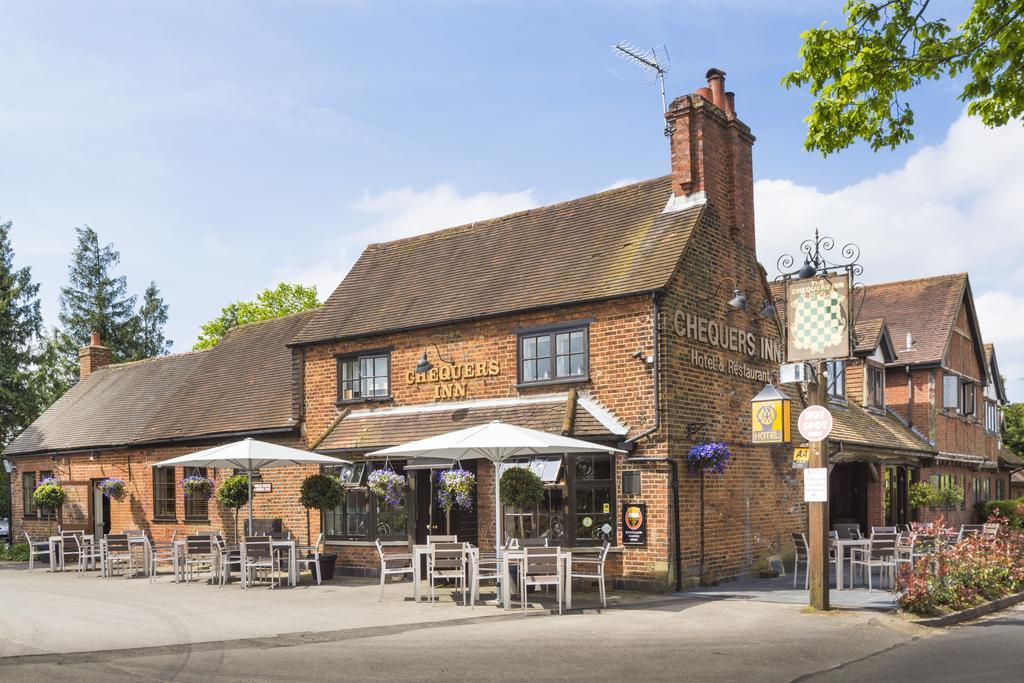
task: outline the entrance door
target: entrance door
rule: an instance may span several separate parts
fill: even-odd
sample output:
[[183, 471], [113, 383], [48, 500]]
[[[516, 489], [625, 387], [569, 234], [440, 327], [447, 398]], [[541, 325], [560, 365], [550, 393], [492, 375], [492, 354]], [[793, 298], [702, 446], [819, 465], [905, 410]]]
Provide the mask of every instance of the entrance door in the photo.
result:
[[93, 533], [97, 539], [109, 533], [111, 529], [110, 518], [110, 500], [104, 495], [98, 485], [100, 480], [92, 480], [92, 498], [91, 505], [92, 509]]
[[885, 474], [886, 518], [886, 525], [892, 526], [909, 523], [909, 509], [908, 498], [910, 477], [908, 468], [903, 466], [886, 467]]
[[[437, 498], [437, 475], [443, 470], [420, 470], [415, 472], [416, 480], [416, 508], [417, 512], [416, 531], [416, 544], [425, 544], [427, 535], [456, 535], [460, 542], [468, 542], [478, 545], [477, 507], [475, 499], [472, 510], [453, 509], [449, 514], [439, 505]], [[462, 468], [475, 474], [478, 462], [474, 460], [461, 464]]]

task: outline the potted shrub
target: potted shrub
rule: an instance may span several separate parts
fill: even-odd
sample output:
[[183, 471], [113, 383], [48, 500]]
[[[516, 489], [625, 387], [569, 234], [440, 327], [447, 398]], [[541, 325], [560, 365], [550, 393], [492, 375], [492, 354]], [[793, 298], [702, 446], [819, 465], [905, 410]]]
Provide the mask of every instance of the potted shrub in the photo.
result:
[[473, 499], [476, 483], [475, 474], [460, 468], [441, 471], [439, 475], [437, 497], [439, 505], [448, 513], [457, 508], [463, 510], [471, 510], [473, 506]]
[[104, 496], [112, 500], [121, 501], [124, 499], [126, 493], [125, 488], [125, 482], [118, 478], [107, 478], [102, 480], [98, 483], [98, 487]]
[[213, 494], [214, 486], [212, 481], [205, 477], [197, 475], [189, 475], [181, 480], [180, 483], [186, 497], [199, 500], [208, 500]]
[[[38, 508], [53, 513], [59, 512], [66, 498], [66, 494], [59, 482], [55, 477], [48, 477], [40, 480], [33, 492], [33, 504]], [[52, 525], [53, 515], [49, 515], [49, 533], [52, 533]]]
[[[324, 473], [312, 474], [304, 480], [301, 486], [299, 502], [307, 509], [307, 543], [310, 539], [309, 518], [309, 510], [313, 508], [321, 512], [338, 507], [342, 502], [344, 495], [344, 490], [339, 478]], [[332, 580], [337, 557], [337, 553], [324, 553], [319, 556], [320, 575], [323, 580]]]
[[[544, 500], [544, 484], [538, 475], [528, 469], [519, 467], [509, 467], [501, 476], [499, 481], [500, 497], [502, 504], [523, 513], [534, 508]], [[525, 535], [521, 515], [517, 519], [517, 534], [520, 539]]]
[[407, 483], [405, 476], [397, 474], [392, 469], [382, 468], [373, 471], [368, 475], [367, 482], [369, 490], [381, 499], [390, 507], [395, 508], [402, 507], [405, 503], [405, 495]]
[[233, 530], [235, 542], [238, 543], [237, 522], [238, 510], [249, 502], [248, 478], [245, 474], [231, 476], [222, 482], [216, 492], [216, 499], [223, 505], [233, 511]]

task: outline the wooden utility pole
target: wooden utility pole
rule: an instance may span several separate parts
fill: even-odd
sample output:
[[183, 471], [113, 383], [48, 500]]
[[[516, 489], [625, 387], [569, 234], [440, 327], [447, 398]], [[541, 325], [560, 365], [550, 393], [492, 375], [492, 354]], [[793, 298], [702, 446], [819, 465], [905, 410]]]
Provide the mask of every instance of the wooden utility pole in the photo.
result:
[[[829, 518], [829, 502], [808, 502], [808, 566], [810, 601], [810, 606], [821, 611], [830, 609], [829, 588], [829, 557], [828, 540]], [[814, 380], [809, 389], [809, 404], [828, 407], [827, 394], [827, 376], [826, 361], [818, 360]], [[828, 468], [828, 438], [821, 441], [810, 443], [808, 468]]]

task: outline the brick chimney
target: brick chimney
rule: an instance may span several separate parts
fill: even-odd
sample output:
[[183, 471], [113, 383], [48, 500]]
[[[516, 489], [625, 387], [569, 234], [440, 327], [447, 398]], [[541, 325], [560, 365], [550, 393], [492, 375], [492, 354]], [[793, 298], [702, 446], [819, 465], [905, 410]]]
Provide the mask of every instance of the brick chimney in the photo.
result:
[[101, 345], [100, 333], [97, 331], [93, 331], [90, 336], [90, 341], [88, 346], [79, 349], [80, 379], [84, 379], [94, 371], [111, 364], [113, 360], [112, 351], [108, 348]]
[[720, 217], [724, 229], [740, 244], [753, 252], [755, 248], [752, 167], [752, 146], [754, 139], [749, 128], [736, 117], [734, 93], [725, 91], [725, 72], [712, 68], [706, 74], [707, 86], [677, 98], [672, 102], [666, 117], [670, 132], [673, 195], [665, 211], [672, 211], [707, 202], [712, 205]]

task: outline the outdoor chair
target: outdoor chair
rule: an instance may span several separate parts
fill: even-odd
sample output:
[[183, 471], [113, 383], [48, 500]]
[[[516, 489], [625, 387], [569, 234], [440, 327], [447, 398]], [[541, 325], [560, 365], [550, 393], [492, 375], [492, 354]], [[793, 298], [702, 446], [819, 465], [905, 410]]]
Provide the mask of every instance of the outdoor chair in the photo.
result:
[[912, 544], [911, 559], [912, 564], [916, 564], [919, 559], [928, 555], [935, 551], [936, 537], [930, 534], [916, 534], [913, 538]]
[[134, 558], [127, 534], [107, 534], [103, 540], [103, 571], [106, 578], [111, 578], [117, 565], [127, 566], [129, 571], [125, 578], [134, 575]]
[[296, 548], [296, 562], [300, 569], [303, 567], [310, 570], [311, 574], [315, 574], [317, 585], [321, 585], [320, 556], [320, 547], [324, 540], [323, 532], [318, 537], [315, 544], [311, 546], [300, 546]]
[[75, 535], [74, 540], [77, 546], [78, 568], [79, 576], [81, 576], [91, 562], [95, 566], [103, 561], [103, 555], [100, 544], [95, 541], [86, 541], [83, 535]]
[[854, 569], [858, 566], [867, 573], [867, 581], [869, 591], [873, 590], [872, 579], [872, 570], [877, 567], [880, 571], [880, 582], [883, 571], [887, 569], [894, 586], [895, 580], [897, 534], [878, 533], [871, 536], [867, 548], [852, 548], [850, 579], [849, 585], [852, 589], [855, 574]]
[[436, 604], [436, 584], [438, 580], [448, 581], [453, 579], [462, 590], [464, 606], [468, 601], [466, 548], [464, 544], [456, 543], [434, 543], [428, 556], [427, 572], [430, 583], [431, 604]]
[[597, 558], [572, 556], [569, 580], [577, 578], [596, 581], [598, 584], [600, 597], [603, 607], [607, 607], [604, 567], [607, 556], [610, 549], [610, 541], [605, 541]]
[[243, 565], [243, 588], [247, 588], [253, 582], [264, 569], [268, 578], [271, 591], [275, 586], [275, 571], [280, 561], [280, 554], [274, 552], [271, 536], [245, 537], [245, 542], [241, 550], [241, 557]]
[[981, 534], [984, 530], [985, 524], [979, 525], [962, 525], [957, 538], [958, 543], [969, 536]]
[[914, 560], [914, 538], [912, 534], [901, 532], [897, 537], [895, 548], [895, 560], [898, 568], [900, 564], [905, 564], [913, 566]]
[[225, 586], [232, 564], [241, 567], [241, 552], [240, 548], [236, 546], [232, 547], [227, 545], [225, 541], [217, 535], [213, 540], [215, 571], [215, 577], [221, 587]]
[[78, 564], [78, 559], [79, 539], [83, 536], [84, 532], [80, 531], [61, 531], [61, 535], [59, 571], [64, 571], [67, 563]]
[[150, 567], [148, 567], [148, 573], [152, 583], [157, 575], [157, 568], [158, 564], [173, 564], [176, 551], [174, 543], [176, 536], [176, 530], [172, 530], [169, 540], [165, 542], [150, 541]]
[[212, 575], [215, 569], [213, 551], [213, 538], [208, 535], [191, 535], [186, 537], [184, 562], [185, 580], [188, 584], [192, 579], [196, 569], [206, 569]]
[[999, 523], [987, 523], [983, 525], [984, 528], [982, 532], [983, 537], [987, 539], [995, 539], [997, 536], [999, 531], [1000, 525]]
[[[797, 588], [798, 573], [800, 564], [803, 563], [805, 570], [805, 590], [809, 589], [809, 551], [806, 536], [802, 533], [792, 533], [791, 535], [795, 550], [793, 574], [794, 580], [794, 588]], [[837, 562], [835, 550], [831, 548], [831, 539], [839, 537], [837, 532], [830, 532], [829, 537], [830, 546], [829, 553], [829, 562], [834, 565]], [[836, 533], [836, 536], [832, 536], [832, 533]]]
[[34, 562], [36, 557], [44, 556], [48, 556], [49, 552], [49, 541], [47, 540], [39, 541], [33, 540], [27, 531], [23, 532], [29, 548], [29, 567], [30, 571], [34, 569]]
[[522, 565], [519, 575], [521, 606], [524, 611], [527, 605], [527, 589], [530, 587], [555, 585], [557, 597], [559, 614], [562, 614], [563, 574], [563, 566], [560, 548], [556, 547], [524, 547]]
[[469, 599], [469, 607], [475, 607], [480, 597], [480, 582], [485, 581], [494, 581], [494, 589], [497, 597], [501, 597], [501, 591], [505, 590], [504, 583], [505, 578], [504, 565], [505, 560], [492, 553], [483, 554], [478, 551], [469, 555], [473, 566], [472, 578], [473, 582], [473, 589]]
[[458, 539], [456, 535], [428, 535], [426, 541], [429, 546], [437, 543], [457, 543]]
[[896, 534], [899, 532], [895, 526], [871, 526], [871, 534]]
[[408, 575], [412, 576], [414, 572], [413, 557], [410, 553], [385, 553], [384, 548], [379, 538], [375, 542], [380, 561], [380, 594], [379, 601], [383, 600], [385, 582], [388, 575]]
[[859, 532], [859, 525], [855, 523], [838, 523], [833, 525], [833, 530], [837, 532], [839, 539], [857, 539], [860, 537]]

